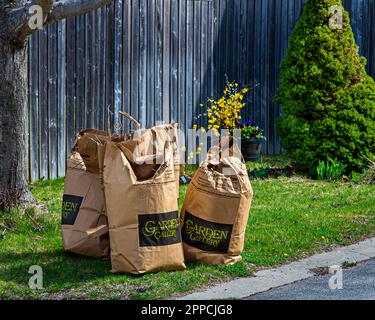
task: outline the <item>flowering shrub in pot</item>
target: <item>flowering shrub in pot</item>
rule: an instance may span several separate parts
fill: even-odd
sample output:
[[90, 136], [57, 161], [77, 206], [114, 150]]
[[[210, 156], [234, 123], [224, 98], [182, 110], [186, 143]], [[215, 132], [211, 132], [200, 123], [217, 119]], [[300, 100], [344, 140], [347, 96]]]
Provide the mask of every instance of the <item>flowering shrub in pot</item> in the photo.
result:
[[266, 139], [264, 135], [263, 130], [253, 123], [249, 121], [242, 121], [236, 123], [236, 127], [241, 130], [241, 150], [245, 161], [258, 161], [261, 151], [262, 144]]
[[[253, 123], [242, 120], [241, 112], [246, 106], [246, 102], [245, 95], [249, 92], [249, 88], [245, 87], [241, 87], [238, 83], [227, 81], [222, 97], [216, 100], [208, 98], [209, 105], [205, 114], [208, 121], [207, 130], [213, 130], [216, 136], [220, 136], [221, 130], [228, 130], [232, 135], [234, 130], [241, 130], [242, 150], [243, 155], [246, 161], [256, 161], [259, 157], [261, 149], [261, 143], [265, 141], [265, 138], [261, 129]], [[193, 129], [198, 129], [198, 124], [194, 124]], [[202, 109], [204, 106], [202, 103], [201, 105]], [[205, 128], [200, 128], [201, 130], [205, 130]], [[197, 117], [202, 117], [202, 114]]]

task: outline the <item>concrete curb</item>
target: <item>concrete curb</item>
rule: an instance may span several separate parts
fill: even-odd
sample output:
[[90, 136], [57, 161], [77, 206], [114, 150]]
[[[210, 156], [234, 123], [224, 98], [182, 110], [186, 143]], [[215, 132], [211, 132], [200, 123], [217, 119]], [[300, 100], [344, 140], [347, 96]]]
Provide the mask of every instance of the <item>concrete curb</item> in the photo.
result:
[[200, 292], [193, 293], [183, 297], [177, 298], [177, 300], [204, 300], [227, 299], [241, 299], [279, 287], [315, 276], [311, 269], [323, 267], [328, 267], [336, 265], [341, 265], [346, 262], [351, 262], [355, 261], [360, 262], [368, 260], [375, 257], [375, 237], [356, 244], [345, 247], [338, 248], [330, 252], [321, 253], [277, 268], [259, 271], [255, 273], [253, 277], [237, 279], [232, 281], [220, 284]]

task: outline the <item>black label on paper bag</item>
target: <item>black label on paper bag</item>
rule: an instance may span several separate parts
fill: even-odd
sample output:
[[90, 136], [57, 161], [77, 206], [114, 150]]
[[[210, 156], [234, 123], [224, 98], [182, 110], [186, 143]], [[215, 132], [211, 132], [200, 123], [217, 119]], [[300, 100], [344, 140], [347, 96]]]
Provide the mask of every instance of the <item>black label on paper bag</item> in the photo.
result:
[[228, 250], [232, 232], [233, 225], [224, 224], [216, 223], [204, 220], [197, 217], [193, 215], [186, 211], [184, 220], [184, 224], [182, 230], [182, 238], [183, 242], [191, 246], [199, 249], [204, 251], [208, 251], [221, 252], [226, 253]]
[[181, 242], [180, 224], [179, 220], [178, 211], [173, 212], [156, 214], [146, 214], [138, 216], [139, 228], [139, 242], [141, 247], [154, 246], [162, 246], [176, 244]]
[[62, 210], [62, 224], [65, 225], [74, 225], [83, 200], [83, 197], [76, 196], [70, 195], [64, 195], [63, 197]]

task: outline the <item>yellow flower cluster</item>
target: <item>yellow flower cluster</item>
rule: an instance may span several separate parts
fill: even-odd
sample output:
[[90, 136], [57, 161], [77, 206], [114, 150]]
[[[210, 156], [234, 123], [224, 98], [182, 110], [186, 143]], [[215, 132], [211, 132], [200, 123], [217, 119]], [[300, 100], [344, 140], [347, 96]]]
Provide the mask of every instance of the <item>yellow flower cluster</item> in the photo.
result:
[[222, 97], [218, 100], [208, 99], [208, 102], [211, 103], [211, 107], [207, 109], [208, 125], [208, 130], [227, 129], [233, 129], [236, 125], [236, 121], [241, 119], [241, 110], [247, 105], [244, 101], [245, 97], [249, 90], [248, 88], [244, 88], [240, 89], [238, 83], [228, 83], [225, 89]]

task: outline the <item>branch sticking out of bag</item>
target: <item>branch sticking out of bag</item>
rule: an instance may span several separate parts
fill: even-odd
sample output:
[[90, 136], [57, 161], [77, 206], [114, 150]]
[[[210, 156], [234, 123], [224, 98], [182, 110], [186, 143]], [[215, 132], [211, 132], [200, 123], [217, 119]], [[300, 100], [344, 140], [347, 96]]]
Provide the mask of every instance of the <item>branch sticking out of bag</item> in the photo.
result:
[[120, 111], [119, 114], [129, 119], [130, 122], [135, 126], [136, 130], [140, 130], [141, 128], [141, 127], [140, 123], [133, 118], [129, 113], [122, 111]]

